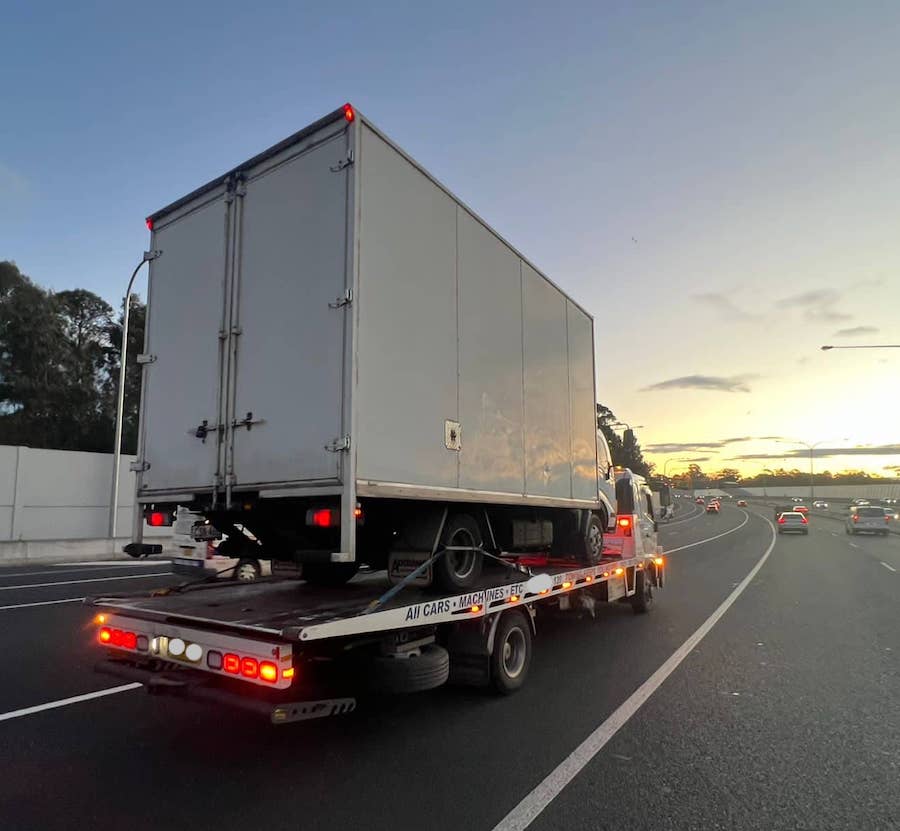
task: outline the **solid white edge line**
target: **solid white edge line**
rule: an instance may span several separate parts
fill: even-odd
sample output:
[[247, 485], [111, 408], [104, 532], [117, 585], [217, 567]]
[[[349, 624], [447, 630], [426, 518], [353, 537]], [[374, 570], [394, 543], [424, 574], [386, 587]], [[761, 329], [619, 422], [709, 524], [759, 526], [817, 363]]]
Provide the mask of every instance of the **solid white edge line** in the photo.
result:
[[[36, 576], [54, 576], [58, 574], [73, 573], [89, 575], [95, 571], [111, 569], [115, 567], [113, 563], [103, 563], [99, 564], [93, 563], [61, 563], [49, 565], [44, 571], [20, 572], [7, 573], [0, 570], [0, 580], [13, 577]], [[156, 560], [147, 562], [127, 562], [117, 563], [122, 567], [158, 567], [170, 564], [171, 561], [160, 561]], [[64, 568], [64, 566], [83, 566], [83, 568]], [[88, 570], [89, 565], [94, 571]]]
[[897, 572], [897, 569], [891, 565], [883, 561], [879, 561], [883, 566], [893, 572]]
[[774, 526], [767, 518], [760, 516], [770, 527], [772, 539], [767, 549], [748, 574], [709, 617], [658, 669], [533, 790], [494, 827], [493, 831], [524, 831], [629, 720], [695, 648], [744, 591], [768, 559], [778, 539]]
[[84, 601], [85, 597], [46, 601], [0, 606], [0, 611], [34, 607]]
[[0, 591], [10, 591], [20, 589], [25, 589], [80, 584], [84, 583], [103, 582], [131, 579], [145, 579], [160, 576], [172, 576], [172, 572], [163, 572], [161, 573], [156, 573], [133, 575], [128, 575], [113, 577], [93, 578], [81, 580], [58, 581], [47, 583], [6, 586], [0, 586]]
[[96, 691], [94, 692], [33, 706], [0, 714], [0, 721], [22, 717], [51, 709], [59, 708], [73, 704], [140, 688], [141, 684], [134, 682], [128, 684]]

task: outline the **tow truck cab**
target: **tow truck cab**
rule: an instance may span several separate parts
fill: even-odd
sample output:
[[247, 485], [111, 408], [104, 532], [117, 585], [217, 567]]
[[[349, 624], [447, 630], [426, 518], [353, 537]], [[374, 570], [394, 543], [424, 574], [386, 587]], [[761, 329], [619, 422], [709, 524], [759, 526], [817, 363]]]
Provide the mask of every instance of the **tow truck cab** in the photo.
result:
[[646, 479], [627, 468], [616, 468], [615, 473], [615, 488], [617, 511], [616, 534], [607, 544], [621, 545], [623, 557], [640, 556], [654, 556], [658, 549], [658, 523], [653, 504], [653, 496]]

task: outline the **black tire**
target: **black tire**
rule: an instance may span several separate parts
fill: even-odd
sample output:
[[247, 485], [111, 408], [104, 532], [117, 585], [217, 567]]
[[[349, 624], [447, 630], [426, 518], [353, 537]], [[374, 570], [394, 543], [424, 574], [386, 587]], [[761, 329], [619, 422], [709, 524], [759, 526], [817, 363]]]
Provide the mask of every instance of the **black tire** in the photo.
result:
[[466, 551], [447, 551], [440, 556], [434, 564], [433, 577], [434, 587], [441, 591], [453, 592], [464, 591], [474, 586], [480, 577], [483, 566], [483, 558], [481, 553], [482, 539], [479, 526], [475, 519], [466, 514], [456, 514], [448, 517], [441, 535], [440, 546], [453, 546], [470, 549]]
[[596, 565], [602, 559], [603, 553], [603, 542], [604, 528], [601, 520], [599, 516], [595, 514], [591, 514], [587, 527], [583, 542], [582, 555], [579, 559], [583, 563], [589, 565]]
[[426, 691], [443, 685], [449, 679], [450, 661], [448, 650], [440, 646], [431, 644], [421, 648], [420, 653], [406, 657], [398, 657], [378, 655], [364, 661], [365, 668], [366, 686], [370, 692], [384, 694], [403, 694]]
[[350, 563], [312, 563], [303, 565], [302, 576], [308, 583], [320, 586], [341, 586], [350, 580], [357, 572], [359, 568], [359, 562]]
[[512, 610], [502, 614], [496, 628], [490, 660], [491, 683], [495, 691], [501, 694], [508, 695], [520, 689], [526, 681], [532, 657], [532, 632], [530, 623], [521, 611]]
[[805, 529], [801, 532], [805, 535], [808, 535], [808, 529]]
[[635, 614], [645, 614], [651, 610], [653, 602], [653, 590], [650, 581], [646, 579], [646, 572], [642, 570], [636, 573], [635, 593], [630, 599], [631, 606]]
[[259, 561], [254, 559], [245, 558], [240, 560], [235, 567], [234, 572], [234, 579], [243, 582], [252, 582], [258, 579], [261, 575], [261, 567]]

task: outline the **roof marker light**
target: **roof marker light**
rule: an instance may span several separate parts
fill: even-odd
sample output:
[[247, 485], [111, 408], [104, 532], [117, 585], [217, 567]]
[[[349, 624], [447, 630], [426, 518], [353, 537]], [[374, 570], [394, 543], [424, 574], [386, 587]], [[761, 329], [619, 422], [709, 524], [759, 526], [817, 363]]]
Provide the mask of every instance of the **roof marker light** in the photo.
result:
[[154, 227], [154, 222], [152, 217], [147, 217], [145, 220], [146, 225], [148, 229], [152, 232]]
[[350, 103], [345, 103], [343, 106], [343, 111], [345, 120], [349, 123], [353, 121], [355, 117], [355, 113], [353, 108]]

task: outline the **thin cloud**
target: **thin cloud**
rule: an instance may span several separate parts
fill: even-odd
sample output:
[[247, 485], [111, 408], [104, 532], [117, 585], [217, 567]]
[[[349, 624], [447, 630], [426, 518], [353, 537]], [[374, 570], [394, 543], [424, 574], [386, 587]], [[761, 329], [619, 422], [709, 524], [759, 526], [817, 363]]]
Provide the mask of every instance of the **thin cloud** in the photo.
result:
[[[887, 456], [900, 455], [900, 444], [887, 444], [889, 445], [844, 447], [831, 448], [823, 447], [813, 449], [812, 454], [814, 458], [848, 456]], [[743, 460], [776, 459], [785, 458], [809, 458], [810, 450], [804, 449], [792, 449], [785, 452], [769, 453], [744, 454], [729, 459], [734, 461]]]
[[751, 389], [746, 382], [760, 377], [758, 375], [744, 374], [745, 375], [725, 376], [690, 375], [670, 379], [642, 388], [642, 392], [676, 389], [690, 389], [725, 392], [740, 392], [749, 393]]
[[701, 450], [717, 449], [723, 446], [721, 442], [689, 442], [687, 443], [665, 443], [650, 445], [643, 449], [649, 452], [664, 454], [687, 452]]
[[854, 317], [848, 313], [840, 311], [834, 308], [841, 300], [842, 295], [833, 289], [809, 290], [808, 291], [789, 296], [779, 301], [778, 306], [797, 306], [802, 307], [804, 317], [808, 320], [820, 322], [838, 322], [850, 320]]
[[877, 327], [869, 326], [857, 326], [855, 327], [846, 328], [836, 331], [833, 335], [833, 337], [845, 337], [847, 338], [865, 335], [872, 335], [876, 334], [880, 331]]
[[770, 441], [781, 440], [783, 436], [743, 436], [745, 437], [740, 437], [724, 439], [720, 440], [722, 444], [728, 444], [753, 441]]
[[734, 321], [754, 321], [760, 319], [760, 315], [748, 312], [738, 306], [725, 294], [714, 292], [707, 292], [693, 295], [694, 299], [706, 306], [708, 306], [727, 319]]

